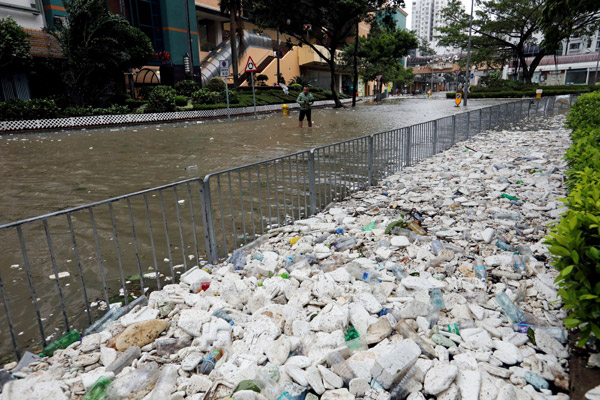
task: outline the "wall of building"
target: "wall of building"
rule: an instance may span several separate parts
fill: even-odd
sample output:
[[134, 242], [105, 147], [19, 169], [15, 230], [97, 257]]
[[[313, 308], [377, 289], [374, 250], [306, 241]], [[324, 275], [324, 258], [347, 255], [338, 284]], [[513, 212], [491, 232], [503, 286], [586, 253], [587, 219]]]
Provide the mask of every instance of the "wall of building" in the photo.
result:
[[[286, 84], [291, 80], [300, 74], [300, 70], [298, 60], [298, 47], [296, 46], [289, 51], [280, 60], [280, 72], [285, 80]], [[262, 73], [268, 75], [270, 80], [266, 83], [271, 86], [276, 83], [277, 63], [277, 59], [274, 59], [265, 69]]]
[[0, 19], [10, 16], [21, 26], [28, 29], [40, 30], [44, 28], [46, 25], [44, 17], [43, 5], [41, 1], [21, 0], [14, 0], [8, 1], [4, 0], [0, 6]]

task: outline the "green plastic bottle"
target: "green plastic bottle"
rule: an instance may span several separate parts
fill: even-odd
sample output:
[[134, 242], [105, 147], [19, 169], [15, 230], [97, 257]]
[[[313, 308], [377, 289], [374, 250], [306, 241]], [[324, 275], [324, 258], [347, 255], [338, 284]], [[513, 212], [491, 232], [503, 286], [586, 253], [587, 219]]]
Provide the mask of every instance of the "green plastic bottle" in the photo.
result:
[[375, 221], [374, 221], [363, 227], [362, 231], [370, 231], [374, 229], [376, 225]]
[[101, 376], [90, 388], [85, 395], [82, 400], [98, 400], [103, 399], [106, 391], [111, 382], [111, 379], [103, 376]]
[[509, 195], [505, 193], [504, 192], [501, 196], [501, 198], [503, 198], [513, 201], [519, 201], [519, 199], [517, 197]]
[[54, 353], [57, 350], [66, 348], [73, 343], [79, 340], [81, 336], [77, 330], [74, 329], [69, 331], [64, 335], [48, 344], [43, 350], [43, 352], [39, 355], [51, 357]]

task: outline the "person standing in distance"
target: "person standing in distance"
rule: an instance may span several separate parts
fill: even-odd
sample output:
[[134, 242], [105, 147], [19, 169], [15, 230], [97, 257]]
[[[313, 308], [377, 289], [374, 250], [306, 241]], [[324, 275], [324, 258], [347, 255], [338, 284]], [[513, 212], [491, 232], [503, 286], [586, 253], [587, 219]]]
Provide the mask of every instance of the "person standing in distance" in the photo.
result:
[[303, 121], [305, 117], [307, 118], [309, 127], [312, 127], [311, 111], [311, 107], [314, 102], [314, 97], [309, 91], [308, 86], [304, 86], [302, 91], [297, 98], [297, 102], [300, 106], [299, 123], [299, 127], [302, 128], [303, 126]]

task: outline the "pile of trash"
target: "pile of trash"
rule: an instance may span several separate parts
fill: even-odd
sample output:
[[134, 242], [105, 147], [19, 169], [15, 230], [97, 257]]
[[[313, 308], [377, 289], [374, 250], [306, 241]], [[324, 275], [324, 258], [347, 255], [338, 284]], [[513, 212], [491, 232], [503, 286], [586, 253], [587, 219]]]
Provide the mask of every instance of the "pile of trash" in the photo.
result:
[[49, 345], [41, 358], [28, 354], [19, 365], [6, 365], [9, 376], [0, 399], [227, 399], [370, 399], [479, 399], [569, 399], [567, 333], [560, 320], [566, 316], [553, 283], [558, 273], [550, 266], [550, 255], [543, 242], [549, 224], [561, 217], [560, 197], [564, 197], [562, 156], [569, 144], [568, 133], [563, 127], [563, 116], [546, 120], [544, 129], [487, 132], [386, 179], [380, 186], [366, 189], [310, 218], [271, 230], [255, 242], [236, 251], [226, 263], [196, 266], [181, 275], [180, 283], [168, 285], [125, 307], [115, 306], [80, 338], [75, 330]]

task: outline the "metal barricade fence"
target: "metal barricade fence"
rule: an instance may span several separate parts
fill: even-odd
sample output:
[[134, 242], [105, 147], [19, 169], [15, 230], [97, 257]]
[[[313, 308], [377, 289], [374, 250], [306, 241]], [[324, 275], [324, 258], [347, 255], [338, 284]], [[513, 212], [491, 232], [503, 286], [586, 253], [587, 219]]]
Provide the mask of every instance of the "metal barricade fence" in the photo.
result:
[[554, 97], [503, 103], [410, 126], [348, 140], [207, 175], [204, 179], [194, 178], [0, 226], [3, 263], [0, 273], [0, 299], [7, 324], [0, 328], [0, 358], [6, 358], [11, 347], [18, 358], [22, 348], [37, 349], [62, 331], [74, 328], [80, 329], [90, 324], [105, 310], [108, 303], [129, 301], [133, 297], [176, 281], [179, 275], [205, 258], [210, 263], [216, 262], [269, 230], [315, 214], [332, 202], [339, 201], [356, 191], [375, 184], [386, 177], [486, 130], [505, 127], [524, 117], [552, 113], [557, 107]]

